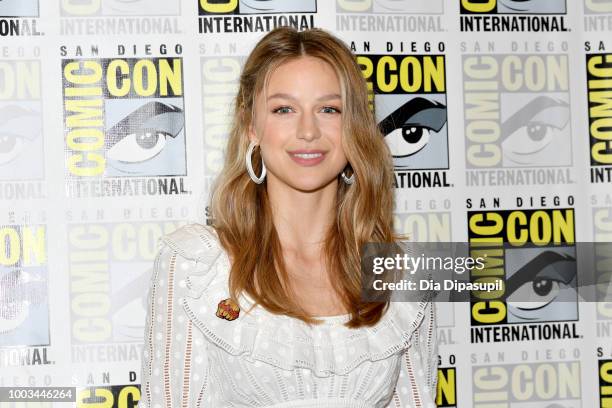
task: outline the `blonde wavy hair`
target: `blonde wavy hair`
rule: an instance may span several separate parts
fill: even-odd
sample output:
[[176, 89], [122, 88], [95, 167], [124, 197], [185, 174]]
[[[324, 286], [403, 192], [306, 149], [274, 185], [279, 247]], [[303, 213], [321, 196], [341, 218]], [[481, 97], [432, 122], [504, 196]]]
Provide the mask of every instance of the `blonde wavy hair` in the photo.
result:
[[[235, 302], [243, 292], [270, 312], [290, 316], [311, 324], [321, 322], [307, 313], [295, 300], [286, 283], [288, 278], [279, 238], [274, 225], [265, 183], [259, 185], [254, 183], [247, 174], [244, 161], [249, 143], [247, 134], [254, 117], [254, 105], [257, 95], [266, 89], [269, 77], [276, 68], [289, 60], [305, 56], [320, 58], [334, 69], [340, 81], [342, 101], [342, 144], [348, 163], [345, 173], [355, 175], [355, 184], [348, 185], [339, 179], [336, 199], [337, 207], [335, 222], [328, 231], [324, 243], [324, 257], [334, 289], [351, 317], [345, 326], [350, 327], [370, 326], [377, 323], [387, 309], [388, 302], [366, 302], [361, 299], [361, 269], [360, 250], [366, 242], [391, 243], [400, 239], [392, 230], [393, 214], [392, 159], [368, 104], [368, 92], [365, 80], [353, 54], [341, 40], [318, 28], [299, 32], [292, 28], [282, 27], [269, 32], [253, 49], [244, 66], [234, 107], [232, 127], [225, 155], [224, 167], [214, 186], [211, 203], [213, 223], [222, 245], [227, 251], [232, 260], [229, 283], [230, 295]], [[261, 157], [257, 148], [252, 157], [255, 174], [261, 173]]]

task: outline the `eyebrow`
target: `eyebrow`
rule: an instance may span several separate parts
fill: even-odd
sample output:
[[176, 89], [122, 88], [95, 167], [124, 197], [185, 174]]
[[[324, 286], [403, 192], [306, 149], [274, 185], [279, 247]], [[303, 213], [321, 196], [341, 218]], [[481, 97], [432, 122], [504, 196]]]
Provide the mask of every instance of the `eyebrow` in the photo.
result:
[[[41, 130], [37, 129], [38, 119], [42, 119], [40, 113], [33, 110], [28, 110], [18, 105], [7, 105], [0, 108], [0, 132], [12, 136], [22, 137], [30, 141], [36, 140], [41, 134]], [[6, 131], [4, 129], [6, 124]], [[18, 121], [16, 122], [11, 123], [13, 121]]]
[[382, 120], [378, 125], [382, 133], [386, 136], [394, 130], [407, 124], [408, 120], [413, 118], [424, 111], [431, 110], [430, 115], [423, 117], [429, 119], [431, 123], [409, 123], [412, 125], [426, 125], [434, 129], [437, 133], [446, 122], [446, 105], [440, 102], [420, 97], [415, 97], [405, 103]]
[[[295, 100], [297, 99], [293, 96], [289, 94], [285, 93], [276, 93], [269, 96], [268, 96], [267, 100], [278, 98], [276, 99], [284, 99]], [[319, 101], [326, 101], [330, 100], [341, 99], [341, 96], [338, 94], [326, 94], [316, 99]]]
[[538, 96], [525, 105], [502, 123], [501, 127], [502, 133], [502, 141], [506, 139], [518, 129], [522, 127], [526, 124], [536, 115], [547, 108], [556, 107], [568, 107], [568, 105], [565, 101], [554, 99], [548, 96]]
[[[143, 128], [147, 121], [164, 114], [178, 114], [184, 111], [179, 107], [174, 105], [162, 103], [157, 101], [151, 101], [141, 106], [127, 115], [107, 131], [105, 143], [106, 148], [110, 148], [132, 133]], [[177, 123], [171, 120], [166, 120], [156, 124], [155, 130], [163, 131], [173, 138], [178, 136], [178, 132], [182, 127], [177, 131]]]
[[[539, 274], [548, 268], [548, 275], [552, 272], [556, 272], [565, 284], [569, 284], [575, 275], [576, 261], [571, 255], [558, 253], [554, 251], [546, 250], [533, 258], [513, 274], [506, 282], [506, 293], [511, 294], [525, 283], [532, 280], [532, 278], [540, 277]], [[540, 276], [545, 278], [550, 276]]]

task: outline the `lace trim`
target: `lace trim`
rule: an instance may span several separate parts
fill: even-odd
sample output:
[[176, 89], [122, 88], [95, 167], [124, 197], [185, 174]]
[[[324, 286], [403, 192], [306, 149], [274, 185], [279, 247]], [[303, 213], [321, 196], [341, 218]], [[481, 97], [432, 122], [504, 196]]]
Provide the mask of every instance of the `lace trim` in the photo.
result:
[[[227, 285], [229, 270], [229, 260], [226, 253], [220, 249], [213, 232], [202, 226], [190, 225], [182, 228], [170, 236], [166, 236], [164, 241], [185, 258], [195, 260], [197, 265], [183, 271], [189, 291], [188, 296], [180, 300], [187, 315], [202, 332], [209, 341], [230, 354], [243, 357], [252, 362], [259, 361], [287, 370], [306, 367], [319, 377], [347, 374], [365, 361], [375, 361], [385, 359], [408, 348], [416, 330], [422, 322], [429, 297], [415, 305], [404, 303], [392, 302], [388, 310], [375, 327], [350, 329], [341, 324], [347, 319], [342, 315], [321, 325], [310, 327], [301, 321], [284, 316], [277, 316], [257, 307], [233, 321], [223, 321], [215, 316], [216, 306], [219, 300], [229, 296]], [[202, 250], [202, 242], [208, 250]], [[216, 273], [208, 273], [214, 267]]]
[[[375, 361], [385, 359], [409, 347], [414, 334], [424, 317], [427, 301], [419, 302], [415, 312], [393, 305], [375, 328], [349, 329], [340, 325], [332, 325], [309, 329], [304, 323], [286, 317], [273, 315], [265, 312], [246, 314], [231, 322], [222, 321], [214, 316], [213, 305], [206, 302], [210, 297], [205, 295], [195, 299], [183, 298], [183, 306], [187, 315], [212, 343], [234, 356], [242, 356], [252, 362], [259, 361], [287, 370], [298, 368], [308, 368], [316, 375], [322, 377], [347, 374], [365, 361]], [[199, 310], [204, 310], [210, 313], [195, 312]]]

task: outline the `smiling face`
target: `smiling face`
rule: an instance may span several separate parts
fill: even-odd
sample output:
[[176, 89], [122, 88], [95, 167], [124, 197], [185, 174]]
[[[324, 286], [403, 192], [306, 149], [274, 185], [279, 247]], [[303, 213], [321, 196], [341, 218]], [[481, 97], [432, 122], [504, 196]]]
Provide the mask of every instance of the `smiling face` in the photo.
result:
[[276, 182], [302, 192], [314, 191], [330, 186], [334, 189], [338, 176], [348, 163], [342, 145], [342, 110], [341, 87], [337, 76], [331, 66], [319, 58], [304, 56], [284, 63], [275, 69], [269, 76], [267, 88], [256, 97], [255, 104], [254, 121], [249, 132], [249, 138], [258, 142], [267, 171], [268, 186]]

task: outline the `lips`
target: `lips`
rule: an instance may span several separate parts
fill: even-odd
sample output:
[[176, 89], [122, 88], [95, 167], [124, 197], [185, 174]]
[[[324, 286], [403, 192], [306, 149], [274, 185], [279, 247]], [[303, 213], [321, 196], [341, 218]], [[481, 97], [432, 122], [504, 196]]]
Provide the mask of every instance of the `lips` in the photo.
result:
[[317, 164], [324, 160], [326, 152], [322, 150], [294, 150], [288, 152], [292, 160], [298, 164], [304, 166], [312, 166]]

